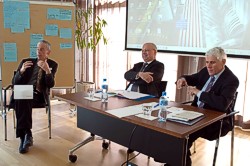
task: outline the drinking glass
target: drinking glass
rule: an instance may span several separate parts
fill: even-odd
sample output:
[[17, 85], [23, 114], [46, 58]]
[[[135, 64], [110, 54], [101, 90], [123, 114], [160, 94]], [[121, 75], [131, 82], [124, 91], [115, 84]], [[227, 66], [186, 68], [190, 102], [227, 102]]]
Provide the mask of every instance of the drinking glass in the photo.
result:
[[94, 98], [95, 90], [93, 87], [91, 87], [87, 89], [88, 96], [91, 100], [92, 99]]
[[151, 114], [153, 107], [152, 103], [145, 103], [143, 104], [142, 105], [142, 110], [144, 115], [147, 116], [151, 116]]

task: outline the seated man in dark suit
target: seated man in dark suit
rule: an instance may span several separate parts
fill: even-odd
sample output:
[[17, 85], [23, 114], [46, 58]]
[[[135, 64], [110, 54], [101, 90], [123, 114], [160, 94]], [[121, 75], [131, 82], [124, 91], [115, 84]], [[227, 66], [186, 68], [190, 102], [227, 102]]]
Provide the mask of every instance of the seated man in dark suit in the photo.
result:
[[31, 130], [32, 126], [32, 108], [34, 105], [38, 105], [42, 103], [48, 103], [49, 98], [48, 97], [49, 93], [49, 89], [55, 85], [55, 74], [57, 70], [58, 64], [54, 61], [48, 58], [51, 51], [51, 47], [49, 42], [43, 40], [37, 43], [37, 58], [31, 58], [23, 59], [19, 65], [17, 70], [12, 80], [12, 84], [15, 85], [19, 84], [22, 85], [34, 85], [34, 94], [33, 100], [15, 100], [14, 105], [16, 113], [17, 124], [16, 129], [16, 138], [20, 137], [21, 143], [20, 141], [19, 152], [21, 153], [25, 153], [29, 151], [29, 146], [33, 146], [33, 139]]
[[164, 73], [164, 64], [156, 60], [157, 46], [153, 43], [145, 43], [142, 48], [142, 57], [144, 61], [145, 62], [140, 62], [135, 64], [133, 68], [127, 71], [124, 76], [127, 81], [129, 81], [129, 83], [126, 89], [126, 90], [135, 91], [146, 94], [149, 94], [154, 96], [159, 97], [158, 90], [158, 85], [161, 81]]
[[[190, 75], [184, 75], [178, 79], [176, 83], [178, 90], [184, 86], [191, 86], [189, 92], [191, 94], [195, 96], [192, 105], [198, 107], [208, 109], [216, 110], [222, 112], [228, 113], [232, 112], [232, 102], [234, 98], [236, 91], [239, 85], [239, 81], [238, 79], [229, 68], [225, 65], [227, 57], [223, 49], [219, 47], [211, 48], [205, 55], [206, 61], [206, 67], [205, 67], [197, 73]], [[214, 140], [218, 138], [219, 134], [220, 126], [220, 120], [190, 135], [188, 141], [188, 148], [190, 148], [195, 140], [200, 137], [210, 140]], [[231, 118], [223, 119], [223, 124], [222, 128], [221, 135], [222, 136], [226, 135], [232, 128]], [[188, 151], [187, 161], [187, 166], [191, 165], [190, 151]]]

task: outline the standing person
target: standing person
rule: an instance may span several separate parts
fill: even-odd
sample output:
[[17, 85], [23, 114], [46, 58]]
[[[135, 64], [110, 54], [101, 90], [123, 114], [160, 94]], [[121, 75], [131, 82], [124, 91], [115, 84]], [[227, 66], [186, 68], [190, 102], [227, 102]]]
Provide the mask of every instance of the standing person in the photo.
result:
[[[176, 83], [178, 90], [184, 86], [191, 86], [189, 92], [191, 94], [195, 96], [192, 105], [198, 107], [202, 108], [215, 110], [221, 112], [229, 113], [233, 111], [232, 108], [232, 103], [234, 99], [239, 83], [238, 79], [229, 68], [225, 65], [226, 63], [227, 56], [222, 48], [218, 47], [215, 47], [207, 51], [205, 55], [206, 62], [206, 66], [197, 73], [190, 75], [184, 75], [179, 78]], [[220, 120], [190, 135], [188, 141], [188, 148], [190, 148], [195, 140], [200, 137], [210, 140], [214, 140], [218, 138], [220, 127]], [[232, 128], [232, 123], [231, 118], [226, 118], [228, 119], [223, 119], [223, 124], [221, 134], [221, 136], [225, 136]], [[190, 156], [191, 155], [190, 150], [189, 149], [186, 163], [187, 166], [189, 166], [192, 164]]]
[[54, 61], [48, 58], [51, 51], [51, 46], [49, 42], [42, 39], [37, 45], [37, 58], [31, 58], [23, 59], [19, 65], [17, 70], [12, 80], [12, 84], [15, 85], [19, 84], [22, 85], [34, 85], [34, 92], [32, 100], [15, 100], [14, 105], [16, 113], [17, 124], [16, 129], [16, 137], [21, 139], [20, 140], [19, 153], [26, 153], [29, 151], [29, 147], [33, 145], [33, 139], [31, 130], [32, 126], [32, 107], [35, 105], [40, 105], [43, 103], [48, 103], [49, 98], [48, 97], [49, 93], [49, 89], [55, 85], [55, 74], [57, 70], [58, 64]]
[[153, 43], [144, 43], [142, 49], [142, 57], [144, 61], [145, 62], [140, 62], [135, 64], [132, 69], [128, 70], [124, 75], [125, 79], [130, 82], [129, 83], [126, 89], [126, 90], [135, 91], [146, 94], [149, 94], [158, 97], [160, 97], [158, 86], [158, 85], [161, 81], [164, 73], [164, 64], [156, 60], [157, 48], [155, 44]]

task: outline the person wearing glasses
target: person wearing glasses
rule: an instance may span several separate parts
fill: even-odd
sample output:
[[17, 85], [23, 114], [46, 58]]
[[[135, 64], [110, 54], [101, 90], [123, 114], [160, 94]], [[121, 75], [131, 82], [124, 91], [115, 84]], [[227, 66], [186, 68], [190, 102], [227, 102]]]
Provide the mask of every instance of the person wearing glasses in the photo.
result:
[[133, 68], [124, 73], [124, 77], [129, 83], [127, 87], [126, 86], [126, 90], [131, 91], [135, 91], [146, 94], [152, 95], [156, 97], [160, 97], [160, 95], [158, 91], [158, 86], [162, 79], [164, 72], [164, 64], [156, 60], [157, 48], [155, 44], [153, 43], [144, 43], [142, 49], [142, 57], [144, 62], [141, 62], [134, 64]]
[[[177, 89], [181, 89], [182, 87], [189, 86], [189, 93], [194, 96], [194, 99], [191, 105], [201, 108], [216, 110], [216, 111], [228, 113], [232, 112], [233, 103], [237, 89], [239, 85], [239, 80], [229, 68], [225, 65], [226, 63], [227, 55], [221, 47], [214, 47], [206, 52], [205, 57], [206, 62], [206, 66], [198, 72], [194, 74], [190, 75], [184, 75], [179, 78], [176, 83]], [[218, 138], [220, 127], [221, 122], [218, 121], [196, 132], [189, 135], [188, 144], [188, 148], [192, 147], [193, 142], [200, 137], [204, 138], [208, 140], [214, 140]], [[225, 136], [232, 128], [232, 118], [224, 118], [221, 132], [221, 136]], [[186, 164], [188, 166], [192, 164], [190, 156], [191, 154], [189, 149]]]
[[48, 58], [50, 54], [51, 50], [51, 46], [49, 42], [45, 40], [42, 40], [37, 43], [37, 58], [31, 58], [23, 59], [19, 65], [17, 69], [15, 74], [12, 79], [12, 85], [34, 85], [33, 99], [13, 100], [13, 94], [11, 99], [14, 106], [16, 113], [17, 124], [16, 129], [16, 137], [21, 139], [20, 140], [19, 153], [26, 153], [29, 151], [29, 147], [33, 145], [33, 139], [31, 130], [32, 126], [32, 107], [40, 105], [48, 102], [49, 89], [55, 85], [55, 74], [59, 65], [53, 60]]

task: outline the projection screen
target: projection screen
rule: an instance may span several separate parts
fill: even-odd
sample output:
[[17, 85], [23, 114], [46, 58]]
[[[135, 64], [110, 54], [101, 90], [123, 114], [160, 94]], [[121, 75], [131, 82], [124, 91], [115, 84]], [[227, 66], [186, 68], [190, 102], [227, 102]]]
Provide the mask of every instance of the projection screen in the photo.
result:
[[126, 27], [126, 33], [125, 50], [137, 50], [141, 49], [143, 43], [148, 42], [152, 42], [156, 44], [159, 52], [169, 52], [181, 54], [203, 55], [209, 49], [216, 46], [219, 46], [225, 49], [227, 54], [232, 57], [245, 58], [250, 58], [250, 0], [127, 0]]

